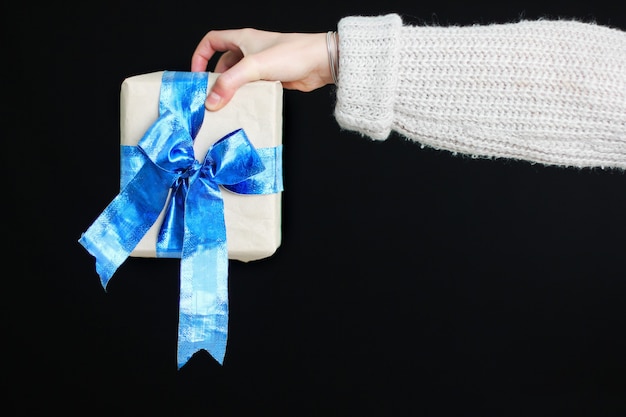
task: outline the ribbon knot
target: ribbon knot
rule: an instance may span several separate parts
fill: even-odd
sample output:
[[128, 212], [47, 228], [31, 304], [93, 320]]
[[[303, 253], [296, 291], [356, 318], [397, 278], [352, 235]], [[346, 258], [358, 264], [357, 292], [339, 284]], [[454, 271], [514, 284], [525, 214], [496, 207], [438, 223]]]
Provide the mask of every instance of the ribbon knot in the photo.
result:
[[[184, 177], [188, 177], [194, 174], [202, 168], [203, 164], [202, 164], [196, 159], [194, 159], [193, 164], [184, 172], [182, 176]], [[208, 167], [214, 166], [214, 162], [211, 160], [209, 160], [205, 162]]]
[[[228, 256], [223, 202], [220, 185], [234, 192], [249, 194], [264, 194], [282, 191], [280, 160], [282, 155], [279, 147], [255, 150], [243, 129], [238, 129], [221, 138], [211, 146], [202, 163], [194, 157], [193, 141], [203, 121], [208, 73], [186, 73], [166, 71], [163, 75], [159, 107], [159, 118], [146, 132], [134, 150], [122, 150], [126, 157], [121, 190], [78, 241], [96, 258], [96, 268], [104, 289], [113, 275], [165, 209], [164, 219], [159, 230], [156, 246], [157, 257], [181, 257], [181, 274], [178, 347], [178, 367], [183, 366], [194, 353], [201, 349], [207, 350], [220, 364], [224, 362], [228, 325], [228, 299], [227, 286]], [[274, 172], [267, 172], [266, 165], [276, 168]]]
[[[172, 188], [175, 188], [177, 184], [183, 181], [189, 181], [190, 179], [194, 179], [202, 168], [203, 164], [198, 161], [194, 159], [192, 163], [180, 171], [174, 181]], [[206, 171], [210, 172], [210, 166], [209, 164]]]

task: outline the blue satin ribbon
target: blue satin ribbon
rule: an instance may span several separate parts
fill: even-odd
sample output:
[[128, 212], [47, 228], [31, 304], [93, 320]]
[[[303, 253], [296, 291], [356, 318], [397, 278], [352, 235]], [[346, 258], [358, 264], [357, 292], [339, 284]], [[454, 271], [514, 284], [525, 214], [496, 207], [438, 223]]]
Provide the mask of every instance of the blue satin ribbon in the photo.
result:
[[235, 130], [217, 141], [208, 151], [202, 164], [194, 157], [193, 142], [203, 122], [208, 73], [165, 71], [162, 79], [159, 107], [159, 118], [148, 130], [136, 146], [122, 146], [121, 191], [78, 240], [96, 260], [96, 270], [105, 289], [112, 276], [155, 222], [166, 204], [164, 220], [160, 228], [156, 245], [157, 257], [181, 257], [180, 301], [177, 361], [180, 369], [197, 350], [205, 349], [222, 365], [225, 355], [228, 327], [228, 257], [224, 216], [224, 206], [220, 186], [240, 194], [268, 194], [282, 191], [282, 147], [255, 149], [242, 129]]

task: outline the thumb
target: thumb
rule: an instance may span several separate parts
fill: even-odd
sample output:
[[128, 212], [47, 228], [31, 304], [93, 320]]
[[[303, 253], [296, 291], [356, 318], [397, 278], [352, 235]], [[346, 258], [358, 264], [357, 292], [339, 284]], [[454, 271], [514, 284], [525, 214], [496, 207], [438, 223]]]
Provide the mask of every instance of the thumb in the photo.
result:
[[205, 102], [205, 107], [210, 111], [215, 111], [219, 110], [229, 103], [232, 98], [240, 87], [249, 82], [259, 80], [260, 78], [255, 71], [251, 70], [249, 61], [244, 58], [232, 67], [220, 74], [219, 74], [208, 95]]
[[216, 80], [216, 82], [209, 93], [205, 101], [205, 106], [207, 110], [212, 111], [216, 111], [220, 109], [229, 102], [233, 95], [232, 93], [229, 97], [225, 97], [226, 90], [220, 88]]

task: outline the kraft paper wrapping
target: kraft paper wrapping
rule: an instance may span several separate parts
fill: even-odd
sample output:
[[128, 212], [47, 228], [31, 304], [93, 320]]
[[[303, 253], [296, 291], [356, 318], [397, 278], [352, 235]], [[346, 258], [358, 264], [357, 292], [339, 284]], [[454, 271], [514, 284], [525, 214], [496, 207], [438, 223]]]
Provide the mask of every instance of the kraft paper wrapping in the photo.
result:
[[[274, 147], [282, 144], [282, 86], [280, 82], [266, 81], [256, 81], [240, 87], [230, 103], [218, 112], [205, 112], [203, 124], [194, 142], [194, 151], [197, 159], [201, 162], [211, 145], [225, 135], [239, 128], [243, 128], [251, 141], [256, 148]], [[246, 262], [265, 258], [274, 254], [281, 242], [281, 193], [262, 195], [240, 195], [222, 188], [227, 236], [227, 243], [229, 258]], [[136, 145], [147, 130], [158, 118], [159, 99], [162, 71], [128, 77], [123, 82], [121, 88], [120, 111], [121, 145]], [[158, 231], [164, 215], [163, 211], [159, 218], [131, 253], [135, 257], [156, 257], [156, 243]], [[217, 74], [209, 73], [209, 88], [214, 84]]]

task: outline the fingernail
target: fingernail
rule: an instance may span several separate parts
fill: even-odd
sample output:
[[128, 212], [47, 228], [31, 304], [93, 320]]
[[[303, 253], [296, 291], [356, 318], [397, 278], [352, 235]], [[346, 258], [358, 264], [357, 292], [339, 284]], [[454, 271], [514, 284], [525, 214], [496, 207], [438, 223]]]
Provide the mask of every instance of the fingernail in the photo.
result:
[[216, 109], [219, 105], [222, 99], [217, 93], [213, 92], [211, 92], [207, 98], [205, 102], [206, 107], [210, 110], [212, 110]]

